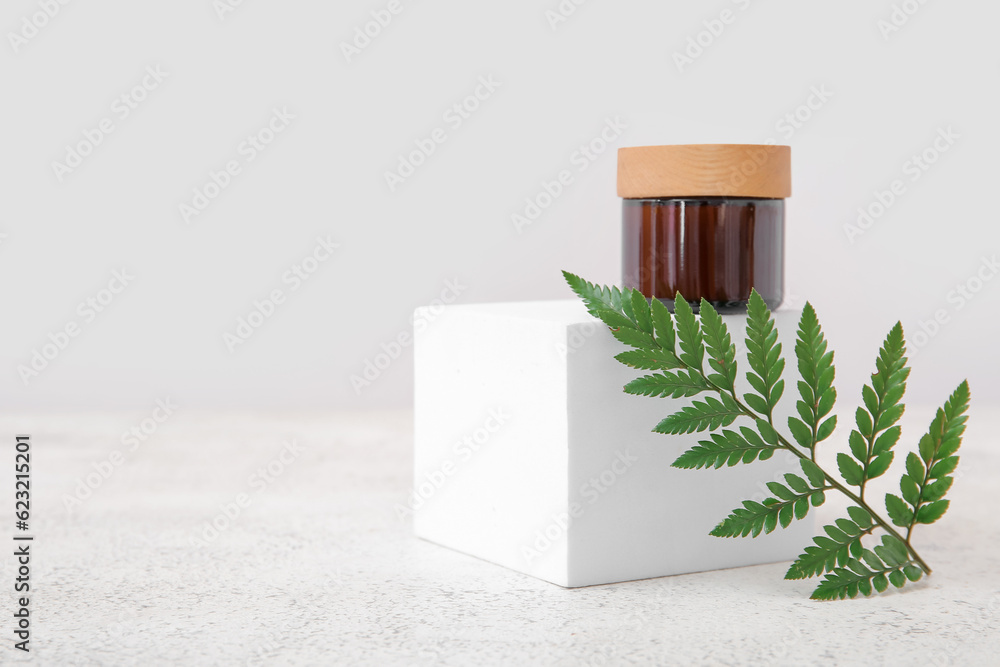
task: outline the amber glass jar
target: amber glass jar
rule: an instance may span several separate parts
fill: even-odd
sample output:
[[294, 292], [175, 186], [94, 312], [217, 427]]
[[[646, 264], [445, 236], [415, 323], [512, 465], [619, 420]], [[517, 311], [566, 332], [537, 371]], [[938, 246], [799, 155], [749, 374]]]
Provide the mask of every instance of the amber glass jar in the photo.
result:
[[647, 298], [659, 298], [669, 305], [678, 291], [695, 309], [703, 297], [721, 312], [744, 312], [752, 288], [757, 290], [772, 309], [778, 307], [783, 299], [784, 261], [784, 198], [790, 195], [790, 149], [784, 146], [762, 145], [693, 145], [624, 148], [619, 151], [618, 193], [624, 198], [622, 258], [624, 287], [639, 289]]

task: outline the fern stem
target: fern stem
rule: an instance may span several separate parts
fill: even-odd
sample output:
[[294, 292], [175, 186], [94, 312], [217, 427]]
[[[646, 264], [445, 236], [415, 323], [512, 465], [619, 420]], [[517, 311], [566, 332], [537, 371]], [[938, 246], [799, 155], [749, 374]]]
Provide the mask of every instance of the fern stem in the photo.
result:
[[815, 462], [816, 452], [819, 422], [820, 420], [818, 416], [819, 410], [819, 399], [817, 396], [813, 409], [813, 414], [816, 415], [811, 431], [812, 431], [811, 439], [812, 445], [810, 448], [810, 458], [814, 464]]

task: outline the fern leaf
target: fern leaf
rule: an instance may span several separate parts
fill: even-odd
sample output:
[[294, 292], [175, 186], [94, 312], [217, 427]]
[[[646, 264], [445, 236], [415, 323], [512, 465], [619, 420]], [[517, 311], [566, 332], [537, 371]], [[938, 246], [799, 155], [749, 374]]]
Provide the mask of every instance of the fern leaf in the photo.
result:
[[635, 289], [627, 290], [628, 299], [631, 303], [633, 316], [636, 324], [640, 330], [652, 335], [653, 329], [651, 314], [650, 305], [642, 293]]
[[661, 349], [634, 349], [617, 354], [615, 359], [624, 364], [633, 368], [643, 370], [669, 370], [685, 368], [684, 364], [678, 359], [674, 353]]
[[905, 408], [900, 402], [905, 392], [906, 382], [910, 371], [905, 354], [905, 341], [901, 324], [897, 322], [887, 335], [876, 360], [876, 371], [871, 377], [871, 383], [862, 387], [862, 400], [865, 406], [856, 410], [857, 429], [850, 434], [851, 451], [861, 468], [861, 477], [844, 478], [849, 484], [860, 487], [863, 491], [868, 481], [884, 474], [893, 460], [892, 448], [898, 439], [899, 431], [894, 425], [902, 415]]
[[783, 393], [784, 383], [781, 377], [784, 367], [784, 360], [781, 356], [781, 346], [773, 318], [765, 302], [756, 290], [752, 290], [748, 305], [748, 315], [746, 329], [747, 361], [752, 370], [747, 373], [747, 379], [758, 393], [748, 394], [744, 397], [753, 409], [771, 419], [774, 408]]
[[651, 300], [651, 316], [653, 327], [655, 340], [659, 344], [660, 348], [675, 355], [676, 337], [676, 333], [674, 327], [673, 320], [667, 307], [658, 299]]
[[739, 406], [726, 394], [720, 394], [722, 400], [712, 397], [707, 397], [703, 402], [695, 401], [691, 405], [664, 419], [654, 428], [654, 432], [668, 434], [677, 434], [699, 432], [709, 429], [714, 430], [724, 426], [729, 426], [735, 419], [743, 414]]
[[788, 473], [785, 477], [788, 486], [775, 482], [768, 483], [768, 488], [775, 496], [766, 499], [760, 503], [748, 500], [743, 502], [743, 507], [735, 509], [711, 531], [711, 535], [719, 537], [744, 537], [748, 535], [755, 537], [762, 533], [771, 533], [780, 524], [784, 529], [795, 519], [804, 518], [812, 505], [812, 497], [823, 489], [812, 488], [803, 478]]
[[832, 410], [836, 400], [836, 391], [832, 384], [835, 376], [834, 353], [827, 350], [827, 343], [813, 306], [807, 302], [800, 319], [795, 349], [799, 370], [802, 380], [798, 384], [801, 399], [796, 405], [802, 420], [798, 422], [803, 428], [793, 429], [793, 434], [799, 444], [808, 449], [813, 449], [817, 443], [829, 437], [836, 425], [836, 416], [821, 422]]
[[727, 391], [733, 390], [737, 375], [736, 350], [733, 344], [727, 327], [718, 313], [706, 299], [702, 298], [700, 308], [700, 314], [705, 344], [709, 357], [709, 367], [716, 372], [709, 375], [708, 379], [717, 386]]
[[674, 318], [677, 324], [677, 333], [680, 350], [679, 358], [690, 367], [699, 371], [702, 371], [705, 348], [701, 327], [691, 308], [690, 304], [678, 293], [675, 298]]
[[959, 385], [933, 419], [928, 431], [919, 442], [919, 456], [911, 452], [907, 458], [906, 473], [900, 478], [900, 488], [903, 498], [887, 493], [886, 500], [887, 509], [894, 523], [906, 527], [910, 532], [918, 524], [930, 524], [940, 519], [949, 507], [950, 501], [943, 499], [953, 482], [951, 475], [958, 463], [959, 457], [955, 455], [960, 446], [966, 426], [970, 396], [968, 382], [964, 381]]
[[835, 524], [824, 527], [825, 536], [817, 536], [813, 538], [815, 546], [806, 547], [803, 554], [792, 564], [785, 576], [786, 579], [802, 579], [820, 575], [825, 572], [832, 571], [837, 567], [845, 567], [850, 558], [860, 558], [862, 551], [862, 536], [871, 530], [873, 525], [870, 514], [862, 508], [854, 506], [849, 509], [850, 519], [844, 518], [838, 519]]
[[712, 433], [709, 440], [703, 440], [683, 454], [671, 466], [684, 469], [719, 468], [724, 465], [733, 466], [739, 463], [751, 463], [757, 460], [768, 460], [779, 447], [765, 443], [753, 430], [747, 427], [741, 427], [740, 433], [730, 430], [724, 430], [720, 433]]
[[916, 582], [923, 576], [923, 569], [909, 559], [905, 545], [892, 535], [883, 535], [881, 546], [876, 546], [874, 552], [863, 548], [861, 558], [851, 558], [844, 567], [838, 567], [828, 574], [815, 590], [811, 597], [817, 600], [838, 600], [857, 597], [858, 595], [869, 596], [874, 592], [884, 592], [890, 583], [900, 589], [907, 581]]
[[591, 283], [574, 274], [562, 271], [564, 278], [574, 293], [581, 298], [587, 308], [592, 314], [596, 311], [605, 310], [615, 312], [621, 312], [620, 303], [615, 303], [608, 288]]
[[675, 398], [690, 397], [711, 389], [711, 387], [700, 374], [690, 370], [673, 373], [659, 373], [638, 378], [625, 385], [624, 389], [626, 393], [651, 397], [670, 397]]

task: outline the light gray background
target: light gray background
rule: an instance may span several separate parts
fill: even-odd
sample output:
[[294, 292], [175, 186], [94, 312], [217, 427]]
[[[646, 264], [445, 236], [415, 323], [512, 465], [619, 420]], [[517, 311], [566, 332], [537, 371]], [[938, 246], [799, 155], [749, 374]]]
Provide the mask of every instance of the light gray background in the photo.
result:
[[[0, 13], [0, 120], [0, 312], [0, 400], [9, 409], [102, 407], [145, 408], [166, 395], [185, 407], [403, 407], [411, 401], [411, 350], [407, 348], [369, 385], [356, 392], [350, 380], [409, 327], [410, 312], [458, 280], [461, 302], [570, 298], [558, 271], [567, 268], [599, 282], [618, 280], [620, 205], [615, 193], [615, 149], [622, 145], [775, 140], [793, 145], [795, 193], [788, 206], [787, 286], [795, 302], [813, 301], [839, 354], [839, 387], [859, 387], [890, 324], [900, 318], [911, 336], [940, 309], [950, 320], [919, 350], [911, 383], [911, 401], [940, 403], [963, 376], [971, 379], [975, 401], [996, 401], [998, 280], [988, 281], [960, 311], [947, 295], [997, 252], [1000, 241], [994, 205], [998, 150], [995, 29], [1000, 7], [987, 1], [928, 2], [886, 39], [877, 25], [894, 11], [889, 0], [807, 3], [788, 0], [672, 2], [588, 0], [554, 30], [546, 16], [559, 2], [401, 2], [402, 12], [349, 64], [340, 48], [388, 2], [245, 1], [222, 19], [210, 0], [149, 3], [108, 0], [67, 3], [16, 53], [9, 36], [40, 10], [38, 0], [8, 0]], [[341, 249], [244, 344], [231, 353], [222, 337], [281, 281], [282, 274], [311, 251], [318, 235], [329, 235]], [[186, 225], [177, 208], [238, 152], [240, 142], [267, 123], [275, 107], [288, 109], [296, 119], [202, 214]], [[80, 318], [76, 305], [99, 292], [125, 266], [136, 279], [26, 386], [16, 370], [56, 332]], [[395, 193], [388, 190], [383, 173], [439, 126], [449, 138]], [[562, 169], [573, 169], [574, 182], [533, 224], [518, 233], [510, 219]], [[61, 183], [51, 165], [107, 116], [116, 129]], [[898, 177], [908, 189], [873, 226], [851, 243], [843, 229]], [[585, 172], [577, 172], [572, 155], [617, 116], [629, 127]], [[952, 128], [960, 137], [915, 184], [904, 172], [904, 162], [931, 145], [941, 128]], [[444, 111], [474, 91], [481, 75], [503, 84], [456, 130], [444, 123]], [[150, 65], [170, 74], [124, 121], [112, 112], [112, 102], [141, 82]], [[679, 72], [673, 57], [726, 9], [734, 18], [694, 62]], [[791, 136], [781, 120], [807, 102], [815, 86], [833, 93]]]
[[[210, 0], [139, 2], [123, 0], [5, 0], [0, 18], [0, 431], [33, 433], [34, 655], [24, 657], [7, 643], [1, 662], [31, 657], [39, 664], [375, 664], [689, 664], [693, 663], [986, 664], [997, 646], [996, 487], [997, 315], [1000, 278], [989, 279], [960, 311], [948, 295], [1000, 250], [994, 201], [998, 149], [996, 3], [934, 0], [676, 2], [587, 0], [553, 30], [546, 16], [560, 0], [492, 2], [401, 0], [402, 12], [350, 63], [339, 47], [390, 2], [245, 1], [221, 18]], [[903, 434], [909, 447], [960, 378], [971, 378], [974, 406], [950, 516], [916, 537], [936, 574], [907, 593], [825, 607], [804, 600], [815, 582], [781, 582], [784, 563], [567, 592], [416, 539], [396, 507], [410, 501], [412, 352], [407, 346], [358, 393], [350, 381], [410, 329], [410, 313], [458, 284], [459, 302], [570, 298], [558, 271], [565, 268], [602, 283], [618, 280], [620, 211], [615, 191], [615, 149], [623, 145], [701, 142], [762, 142], [770, 139], [793, 145], [795, 193], [788, 206], [788, 286], [793, 304], [814, 301], [838, 356], [841, 427], [821, 456], [831, 469], [881, 338], [898, 318], [911, 335], [940, 310], [947, 319], [915, 356]], [[205, 212], [186, 225], [177, 208], [231, 159], [243, 170]], [[401, 187], [390, 193], [383, 174], [440, 126], [449, 138]], [[222, 338], [276, 287], [288, 300], [234, 353]], [[566, 168], [575, 181], [535, 222], [518, 233], [510, 218]], [[51, 166], [106, 117], [116, 129], [61, 182]], [[341, 246], [299, 291], [282, 282], [282, 274], [313, 250], [320, 235]], [[296, 117], [253, 163], [238, 152], [241, 142], [268, 123], [276, 107]], [[853, 244], [844, 230], [898, 178], [907, 191]], [[960, 137], [918, 181], [911, 183], [903, 165], [949, 127]], [[629, 126], [585, 172], [577, 172], [573, 153], [599, 135], [609, 117]], [[73, 323], [83, 328], [26, 386], [17, 370]], [[449, 127], [444, 112], [474, 92], [482, 76], [502, 83], [459, 128]], [[90, 323], [77, 310], [124, 268], [135, 279]], [[123, 120], [111, 105], [143, 81], [150, 66], [170, 74]], [[205, 545], [192, 542], [242, 495], [254, 501]], [[59, 11], [16, 51], [10, 40], [44, 5]], [[897, 3], [918, 11], [886, 39], [878, 28]], [[673, 57], [701, 34], [705, 52], [680, 72]], [[705, 27], [727, 10], [733, 19], [714, 39]], [[817, 87], [833, 94], [818, 109], [803, 108]], [[303, 446], [301, 458], [282, 459], [287, 440]], [[0, 558], [0, 580], [10, 582], [14, 561]], [[828, 523], [840, 508], [828, 502], [816, 516]], [[786, 115], [809, 116], [789, 137]], [[880, 480], [879, 492], [895, 486], [896, 470]]]

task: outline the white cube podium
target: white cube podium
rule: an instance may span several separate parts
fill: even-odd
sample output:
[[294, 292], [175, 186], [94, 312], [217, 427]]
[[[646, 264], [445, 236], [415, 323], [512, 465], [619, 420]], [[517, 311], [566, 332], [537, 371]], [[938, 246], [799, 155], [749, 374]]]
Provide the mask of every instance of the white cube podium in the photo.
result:
[[[708, 434], [666, 435], [651, 432], [659, 420], [687, 404], [683, 399], [649, 398], [624, 394], [623, 385], [643, 373], [620, 364], [613, 357], [626, 348], [576, 300], [441, 306], [417, 310], [415, 332], [415, 477], [411, 502], [415, 532], [421, 538], [568, 588], [795, 559], [814, 533], [811, 517], [757, 538], [716, 538], [708, 532], [745, 499], [767, 497], [766, 483], [801, 471], [793, 456], [783, 451], [768, 461], [715, 470], [681, 470], [670, 467], [673, 460]], [[778, 309], [775, 317], [786, 360], [792, 357], [799, 311]], [[795, 408], [795, 363], [788, 362], [781, 425]], [[737, 349], [744, 349], [745, 315], [724, 316]], [[739, 377], [745, 381], [746, 364], [741, 352]]]

